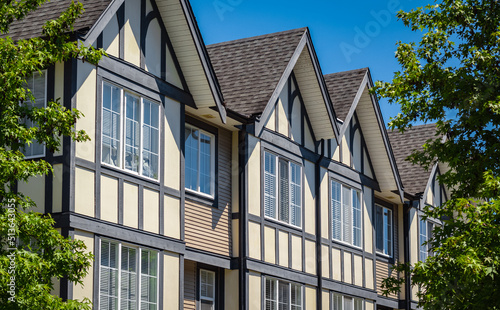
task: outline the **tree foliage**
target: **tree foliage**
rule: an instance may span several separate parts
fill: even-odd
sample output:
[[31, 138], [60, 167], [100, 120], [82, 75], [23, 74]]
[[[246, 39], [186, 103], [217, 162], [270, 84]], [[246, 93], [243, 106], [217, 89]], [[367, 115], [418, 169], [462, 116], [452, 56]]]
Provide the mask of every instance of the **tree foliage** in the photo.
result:
[[[53, 288], [52, 279], [65, 279], [81, 284], [91, 262], [92, 255], [85, 252], [85, 246], [82, 242], [63, 237], [54, 227], [53, 219], [30, 210], [34, 205], [32, 200], [13, 190], [16, 182], [26, 181], [33, 176], [51, 174], [52, 166], [44, 160], [26, 160], [22, 152], [25, 145], [36, 141], [45, 145], [47, 151], [52, 152], [60, 148], [61, 136], [68, 136], [77, 141], [84, 141], [90, 139], [84, 132], [74, 130], [75, 123], [82, 115], [79, 111], [66, 109], [56, 100], [48, 101], [46, 108], [32, 108], [24, 102], [34, 101], [33, 95], [26, 87], [26, 77], [34, 72], [39, 72], [58, 62], [63, 62], [73, 58], [79, 58], [96, 64], [104, 52], [92, 48], [88, 48], [70, 38], [73, 23], [83, 12], [82, 4], [72, 2], [59, 18], [45, 22], [41, 37], [14, 42], [8, 35], [9, 28], [13, 21], [22, 19], [48, 0], [20, 0], [18, 1], [1, 1], [0, 6], [0, 33], [4, 35], [0, 40], [0, 154], [0, 204], [0, 237], [2, 246], [0, 248], [0, 309], [90, 309], [90, 301], [65, 301], [50, 293]], [[24, 120], [30, 120], [33, 126], [29, 128]]]

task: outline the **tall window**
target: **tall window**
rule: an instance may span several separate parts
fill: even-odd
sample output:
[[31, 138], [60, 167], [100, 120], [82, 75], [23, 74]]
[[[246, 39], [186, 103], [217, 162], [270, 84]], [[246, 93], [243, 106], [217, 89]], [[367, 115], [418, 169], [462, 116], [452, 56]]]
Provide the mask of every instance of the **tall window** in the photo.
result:
[[358, 298], [354, 298], [337, 294], [333, 294], [333, 310], [363, 310], [363, 299]]
[[392, 210], [378, 205], [376, 205], [375, 208], [376, 238], [376, 250], [381, 253], [392, 256], [393, 241], [393, 237]]
[[159, 170], [159, 135], [160, 113], [159, 105], [148, 100], [142, 97], [137, 96], [121, 88], [107, 83], [103, 83], [102, 116], [102, 162], [141, 175], [158, 180]]
[[[26, 88], [30, 90], [33, 97], [36, 101], [28, 100], [23, 103], [30, 108], [46, 108], [46, 75], [43, 71], [41, 75], [37, 70], [36, 72], [34, 72], [25, 79], [27, 83]], [[33, 141], [29, 144], [25, 144], [23, 154], [28, 158], [43, 156], [45, 155], [45, 146], [37, 141]], [[24, 123], [28, 128], [34, 127], [36, 125], [30, 120], [25, 118]]]
[[214, 135], [193, 126], [186, 125], [185, 132], [185, 187], [190, 190], [212, 196], [214, 195], [215, 159], [215, 148]]
[[265, 310], [302, 310], [302, 286], [298, 284], [283, 281], [265, 277]]
[[361, 248], [362, 223], [360, 193], [359, 191], [332, 180], [331, 183], [331, 198], [332, 220], [332, 233], [333, 239], [341, 241]]
[[200, 294], [201, 310], [215, 310], [215, 272], [206, 270], [200, 269]]
[[154, 310], [158, 309], [158, 252], [124, 245], [121, 243], [101, 240], [100, 267], [99, 302], [99, 310], [106, 310], [143, 309]]
[[276, 219], [295, 226], [301, 227], [302, 185], [302, 177], [301, 166], [295, 163], [279, 157], [269, 152], [264, 152], [264, 206], [265, 216]]
[[420, 261], [425, 261], [430, 254], [430, 245], [426, 244], [432, 237], [433, 224], [432, 223], [421, 218], [419, 224], [419, 234], [420, 252], [419, 250]]

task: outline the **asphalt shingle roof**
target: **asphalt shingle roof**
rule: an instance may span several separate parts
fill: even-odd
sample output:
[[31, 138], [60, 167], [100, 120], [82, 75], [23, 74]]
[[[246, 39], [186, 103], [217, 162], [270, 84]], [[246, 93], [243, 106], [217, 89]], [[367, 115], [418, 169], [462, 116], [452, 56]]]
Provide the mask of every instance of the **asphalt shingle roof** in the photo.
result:
[[[44, 4], [37, 10], [27, 15], [24, 19], [14, 21], [11, 25], [8, 35], [15, 41], [42, 36], [42, 28], [46, 21], [58, 18], [62, 12], [68, 8], [72, 0], [52, 0]], [[112, 0], [79, 0], [83, 5], [85, 10], [82, 16], [75, 21], [74, 26], [74, 31], [85, 31], [91, 28]], [[3, 34], [0, 37], [4, 37], [7, 35]]]
[[324, 76], [325, 81], [337, 118], [344, 121], [350, 109], [362, 81], [369, 68], [362, 68], [353, 70], [329, 74]]
[[307, 28], [301, 28], [292, 30], [209, 45], [207, 47], [208, 52], [225, 100], [226, 108], [248, 117], [261, 114], [265, 108], [290, 60]]
[[423, 145], [429, 139], [435, 138], [436, 128], [435, 124], [414, 126], [410, 129], [404, 132], [403, 134], [396, 130], [392, 131], [388, 131], [388, 134], [396, 161], [405, 192], [414, 195], [417, 193], [424, 192], [431, 172], [418, 165], [414, 165], [405, 159], [415, 150], [421, 150]]

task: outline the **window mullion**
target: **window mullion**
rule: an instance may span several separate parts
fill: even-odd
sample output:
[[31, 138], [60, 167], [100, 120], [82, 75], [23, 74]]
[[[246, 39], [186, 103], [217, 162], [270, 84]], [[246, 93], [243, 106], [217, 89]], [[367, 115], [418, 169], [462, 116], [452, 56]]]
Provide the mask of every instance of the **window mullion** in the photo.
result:
[[141, 309], [142, 297], [140, 294], [141, 290], [141, 284], [142, 272], [141, 268], [142, 254], [142, 248], [139, 248], [137, 252], [138, 257], [136, 259], [136, 269], [137, 273], [136, 286], [137, 287], [136, 294], [136, 298], [137, 300], [136, 305], [137, 309]]
[[197, 145], [198, 143], [197, 152], [197, 191], [200, 192], [201, 190], [200, 180], [201, 170], [201, 130], [198, 129], [198, 138]]
[[292, 196], [292, 175], [291, 162], [289, 161], [287, 167], [288, 165], [288, 207], [289, 211], [288, 222], [290, 224], [292, 224]]
[[139, 161], [138, 174], [142, 176], [143, 166], [143, 125], [144, 115], [143, 117], [144, 110], [143, 106], [144, 104], [143, 99], [144, 98], [140, 97], [139, 118], [138, 127], [139, 125]]
[[125, 100], [124, 91], [123, 89], [120, 89], [120, 133], [119, 137], [120, 141], [119, 146], [120, 144], [120, 150], [118, 150], [119, 154], [119, 158], [120, 168], [124, 169], [124, 158], [125, 140], [124, 124], [124, 120], [126, 113], [125, 108], [126, 110], [126, 105], [124, 101]]
[[121, 303], [121, 256], [122, 246], [120, 242], [118, 245], [118, 258], [117, 271], [118, 275], [117, 288], [117, 307], [119, 310]]

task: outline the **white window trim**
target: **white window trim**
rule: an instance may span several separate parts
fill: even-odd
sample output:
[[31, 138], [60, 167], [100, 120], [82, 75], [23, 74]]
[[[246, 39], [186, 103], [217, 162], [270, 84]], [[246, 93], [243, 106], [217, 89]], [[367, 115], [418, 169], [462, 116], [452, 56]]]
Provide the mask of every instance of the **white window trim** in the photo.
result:
[[[343, 240], [344, 238], [344, 232], [343, 228], [344, 224], [344, 199], [343, 190], [341, 190], [341, 225], [341, 239], [335, 239], [333, 236], [333, 223], [330, 224], [330, 229], [332, 232], [332, 240], [339, 243], [358, 249], [362, 249], [363, 245], [364, 230], [363, 219], [363, 198], [361, 190], [351, 186], [346, 185], [334, 178], [330, 178], [329, 190], [330, 194], [330, 213], [332, 217], [332, 222], [333, 222], [333, 209], [332, 200], [331, 185], [333, 181], [341, 185], [341, 189], [345, 187], [350, 189], [351, 197], [351, 203], [350, 210], [351, 208], [352, 234], [352, 243], [349, 243]], [[352, 191], [356, 191], [359, 195], [360, 206], [361, 216], [360, 239], [360, 245], [358, 246], [354, 244], [354, 208], [352, 204]]]
[[[331, 297], [332, 309], [336, 308], [335, 307], [335, 298], [336, 296], [341, 297], [341, 304], [342, 302], [341, 308], [343, 309], [337, 309], [340, 310], [355, 310], [355, 301], [357, 300], [361, 301], [361, 309], [359, 310], [364, 310], [365, 308], [365, 302], [363, 298], [356, 297], [343, 295], [338, 293], [334, 292]], [[352, 300], [352, 308], [350, 309], [345, 309], [345, 298], [348, 298]]]
[[[209, 132], [193, 125], [186, 123], [185, 126], [186, 128], [195, 129], [204, 134], [210, 137], [211, 144], [210, 145], [210, 190], [211, 194], [204, 193], [200, 191], [200, 167], [198, 167], [197, 176], [197, 190], [190, 189], [186, 187], [185, 188], [186, 191], [211, 199], [215, 199], [215, 149], [216, 139], [215, 134]], [[200, 163], [200, 152], [201, 154], [200, 145], [201, 142], [199, 138], [198, 143], [198, 152], [197, 157], [198, 163]]]
[[[162, 146], [161, 139], [161, 113], [162, 115], [161, 105], [157, 102], [144, 97], [137, 93], [111, 82], [103, 80], [101, 86], [101, 100], [100, 104], [101, 106], [100, 110], [101, 116], [101, 141], [100, 145], [101, 151], [101, 158], [99, 159], [102, 165], [141, 177], [149, 180], [153, 180], [159, 183], [161, 168], [161, 150]], [[120, 89], [120, 135], [119, 139], [120, 143], [119, 158], [120, 165], [116, 166], [111, 164], [105, 163], [102, 159], [103, 146], [102, 139], [103, 126], [104, 126], [102, 117], [103, 113], [104, 84], [109, 84], [109, 85]], [[158, 134], [158, 178], [156, 179], [142, 174], [143, 166], [143, 121], [144, 105], [143, 103], [144, 99], [154, 104], [158, 104]], [[138, 172], [131, 170], [125, 168], [124, 156], [125, 148], [125, 139], [126, 141], [124, 119], [126, 115], [125, 92], [140, 99], [139, 131], [139, 163]]]
[[264, 295], [263, 293], [264, 298], [263, 302], [265, 308], [266, 300], [266, 288], [267, 290], [266, 284], [267, 280], [269, 280], [275, 282], [276, 291], [276, 295], [274, 296], [277, 304], [278, 309], [279, 307], [279, 282], [284, 283], [288, 285], [288, 289], [289, 293], [288, 294], [289, 298], [288, 303], [289, 301], [289, 308], [290, 310], [292, 306], [291, 293], [292, 285], [295, 285], [300, 287], [300, 299], [301, 303], [300, 305], [301, 309], [304, 309], [304, 285], [298, 283], [286, 281], [281, 280], [276, 278], [264, 276]]
[[[303, 220], [304, 222], [303, 215], [304, 201], [303, 192], [304, 186], [303, 165], [300, 164], [285, 157], [269, 151], [264, 149], [263, 165], [262, 173], [265, 174], [265, 152], [275, 156], [275, 167], [276, 171], [275, 186], [276, 193], [275, 202], [275, 209], [276, 217], [271, 217], [266, 215], [264, 209], [264, 217], [269, 220], [277, 222], [295, 228], [302, 228]], [[280, 175], [279, 164], [280, 158], [288, 163], [288, 175], [289, 177], [288, 186], [289, 197], [288, 201], [289, 217], [289, 222], [286, 222], [279, 219], [280, 195], [279, 177]], [[301, 219], [299, 225], [292, 224], [291, 219], [292, 210], [291, 193], [291, 188], [292, 184], [291, 179], [291, 163], [298, 165], [300, 169], [300, 193], [301, 197], [300, 202], [300, 215]], [[263, 198], [265, 194], [264, 183], [262, 183], [262, 190], [261, 188]]]
[[[48, 75], [47, 70], [41, 70], [42, 74], [43, 75], [45, 80], [44, 101], [44, 108], [48, 107], [47, 106], [47, 101], [48, 81]], [[44, 143], [43, 148], [43, 154], [37, 155], [26, 156], [23, 158], [28, 159], [41, 158], [46, 157], [46, 148]], [[33, 77], [34, 72], [32, 72], [30, 76]]]
[[[200, 303], [204, 300], [211, 301], [213, 304], [213, 309], [217, 309], [216, 306], [216, 273], [213, 271], [204, 269], [200, 269], [200, 279], [199, 283], [200, 299]], [[209, 273], [213, 275], [213, 281], [212, 286], [213, 284], [213, 290], [212, 294], [213, 298], [208, 297], [201, 294], [202, 291], [201, 288], [202, 283], [201, 278], [202, 280], [201, 273], [204, 272]]]
[[156, 305], [159, 310], [159, 292], [160, 283], [159, 262], [159, 252], [155, 250], [142, 247], [109, 239], [104, 239], [100, 238], [99, 241], [99, 248], [100, 254], [98, 260], [99, 275], [98, 282], [98, 292], [97, 309], [100, 309], [101, 295], [101, 281], [102, 277], [101, 272], [101, 257], [102, 241], [112, 243], [117, 245], [118, 251], [118, 255], [117, 268], [112, 268], [116, 270], [118, 274], [117, 279], [117, 294], [118, 292], [117, 301], [117, 305], [118, 309], [120, 308], [121, 300], [121, 259], [121, 255], [122, 247], [124, 246], [129, 248], [133, 248], [137, 250], [136, 265], [136, 273], [138, 284], [136, 291], [137, 300], [136, 298], [137, 309], [140, 309], [142, 301], [141, 297], [141, 287], [142, 283], [141, 279], [142, 273], [141, 265], [142, 251], [144, 250], [149, 251], [155, 253], [157, 257], [156, 261], [157, 265], [156, 267], [157, 272], [156, 299]]
[[[382, 234], [383, 244], [383, 250], [382, 252], [377, 249], [376, 240], [378, 232], [379, 233], [376, 228], [375, 242], [375, 246], [376, 252], [379, 255], [385, 256], [389, 258], [392, 258], [394, 253], [394, 221], [393, 210], [389, 208], [383, 206], [379, 204], [375, 204], [375, 207], [378, 207], [382, 208], [382, 211], [387, 210], [390, 212], [390, 216], [392, 221], [391, 226], [390, 232], [391, 238], [391, 248], [386, 248], [386, 243], [383, 235]], [[384, 220], [384, 217], [382, 212], [382, 229], [384, 229], [387, 224]], [[385, 251], [389, 251], [390, 250], [391, 254], [383, 252]], [[377, 215], [376, 211], [376, 209], [375, 211], [375, 218]], [[377, 222], [376, 217], [375, 220], [375, 226]]]
[[[424, 261], [430, 256], [429, 245], [430, 244], [423, 245], [423, 242], [420, 242], [420, 237], [423, 236], [425, 237], [425, 242], [429, 242], [429, 226], [432, 225], [431, 229], [433, 229], [435, 224], [432, 222], [428, 220], [424, 220], [420, 215], [419, 217], [419, 224], [418, 228], [419, 238], [418, 243], [419, 241], [419, 255], [418, 257], [419, 261]], [[425, 228], [425, 234], [422, 233], [421, 224], [423, 222], [424, 222]], [[425, 257], [423, 260], [422, 257], [422, 253], [425, 253]], [[422, 247], [423, 249], [425, 246], [425, 251], [422, 251]]]

